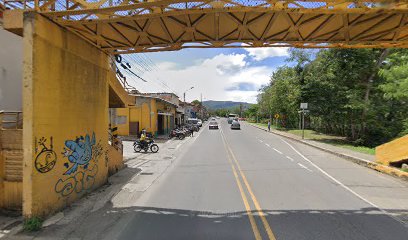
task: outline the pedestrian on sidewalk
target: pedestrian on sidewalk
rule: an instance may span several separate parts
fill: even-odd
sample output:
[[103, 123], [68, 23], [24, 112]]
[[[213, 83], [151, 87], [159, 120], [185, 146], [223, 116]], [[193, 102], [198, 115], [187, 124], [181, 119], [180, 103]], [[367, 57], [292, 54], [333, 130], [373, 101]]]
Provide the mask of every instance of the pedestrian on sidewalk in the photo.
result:
[[270, 120], [268, 120], [268, 130], [270, 133], [271, 124]]

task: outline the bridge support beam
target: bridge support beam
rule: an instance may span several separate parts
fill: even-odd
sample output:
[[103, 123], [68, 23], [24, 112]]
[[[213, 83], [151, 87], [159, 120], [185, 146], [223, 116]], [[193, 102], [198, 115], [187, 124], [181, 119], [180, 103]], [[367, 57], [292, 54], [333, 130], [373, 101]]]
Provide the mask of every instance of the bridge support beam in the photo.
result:
[[23, 107], [24, 121], [23, 136], [24, 156], [23, 179], [23, 213], [25, 217], [49, 215], [68, 205], [88, 192], [107, 182], [108, 170], [108, 94], [109, 57], [104, 53], [81, 38], [61, 27], [35, 12], [27, 12], [24, 16], [24, 62], [23, 85]]

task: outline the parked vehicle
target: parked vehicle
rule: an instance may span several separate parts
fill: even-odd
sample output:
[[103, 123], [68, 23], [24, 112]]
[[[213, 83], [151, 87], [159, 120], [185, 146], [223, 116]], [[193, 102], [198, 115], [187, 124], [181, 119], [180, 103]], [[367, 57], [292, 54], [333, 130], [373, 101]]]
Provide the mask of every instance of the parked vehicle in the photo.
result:
[[193, 128], [194, 131], [198, 131], [200, 127], [198, 124], [198, 119], [196, 118], [188, 118], [187, 122], [187, 126], [190, 128]]
[[211, 121], [209, 124], [209, 129], [219, 129], [218, 124], [216, 121]]
[[202, 126], [203, 123], [201, 119], [198, 119], [197, 124], [199, 127], [203, 127]]
[[188, 132], [183, 129], [175, 128], [177, 129], [173, 129], [170, 133], [169, 136], [170, 138], [175, 137], [179, 139], [180, 140], [184, 139], [187, 136], [185, 135], [189, 135], [186, 133]]
[[190, 130], [191, 131], [193, 131], [198, 132], [200, 128], [199, 129], [198, 125], [190, 124], [191, 125], [186, 125], [186, 128]]
[[140, 140], [136, 140], [133, 145], [134, 145], [134, 151], [137, 152], [141, 152], [143, 150], [147, 153], [150, 148], [151, 152], [156, 153], [159, 151], [159, 148], [157, 144], [155, 144], [153, 139], [146, 139], [146, 143], [144, 144], [142, 144]]
[[239, 131], [240, 127], [240, 123], [236, 120], [233, 120], [231, 124], [231, 129], [238, 129]]

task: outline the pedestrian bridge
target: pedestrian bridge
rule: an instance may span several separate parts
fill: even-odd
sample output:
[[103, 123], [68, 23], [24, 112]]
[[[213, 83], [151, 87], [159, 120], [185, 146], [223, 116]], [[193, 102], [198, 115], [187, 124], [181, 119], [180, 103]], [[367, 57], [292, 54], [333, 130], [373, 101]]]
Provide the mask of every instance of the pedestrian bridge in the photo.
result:
[[18, 129], [22, 143], [20, 148], [7, 147], [0, 155], [0, 162], [4, 158], [11, 159], [5, 167], [23, 163], [18, 179], [12, 178], [17, 174], [8, 174], [5, 179], [12, 183], [3, 188], [0, 175], [0, 193], [6, 189], [16, 189], [24, 192], [0, 200], [4, 202], [8, 199], [22, 199], [23, 216], [46, 216], [56, 212], [105, 183], [110, 172], [122, 166], [119, 152], [113, 149], [107, 129], [111, 120], [107, 109], [134, 104], [115, 77], [116, 69], [113, 54], [178, 50], [183, 48], [288, 47], [317, 48], [379, 48], [408, 47], [408, 33], [407, 24], [408, 4], [403, 1], [368, 0], [358, 1], [342, 0], [308, 1], [280, 0], [240, 0], [206, 1], [167, 0], [149, 1], [117, 0], [0, 0], [0, 18], [4, 15], [3, 28], [23, 36], [23, 129]]
[[27, 9], [32, 8], [85, 39], [92, 44], [109, 53], [128, 53], [178, 50], [184, 48], [204, 48], [221, 47], [225, 48], [242, 47], [281, 47], [326, 48], [330, 47], [345, 48], [371, 48], [408, 47], [407, 15], [408, 9], [407, 1], [383, 0], [363, 0], [359, 1], [343, 0], [305, 0], [301, 1], [289, 0], [149, 0], [145, 1], [125, 0], [10, 0], [5, 0], [6, 7], [13, 9]]

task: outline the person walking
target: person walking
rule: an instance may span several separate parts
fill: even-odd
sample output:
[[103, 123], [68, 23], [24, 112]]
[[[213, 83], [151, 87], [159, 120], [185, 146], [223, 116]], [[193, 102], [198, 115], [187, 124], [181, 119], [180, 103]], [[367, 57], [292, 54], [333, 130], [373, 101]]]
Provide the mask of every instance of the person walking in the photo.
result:
[[270, 133], [271, 124], [270, 120], [268, 120], [268, 130]]

